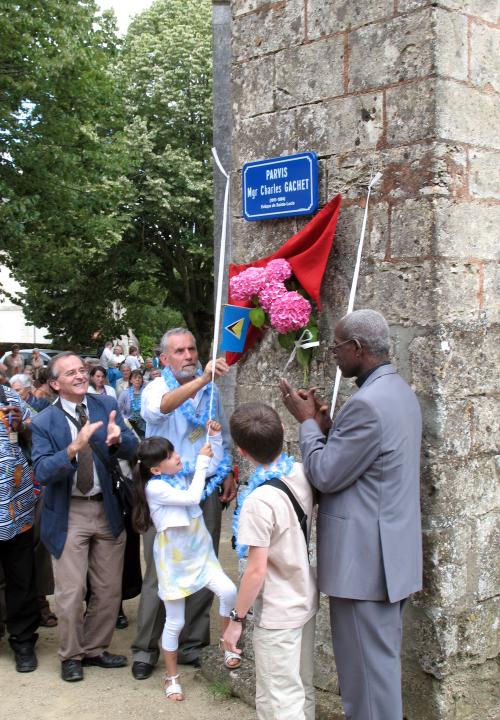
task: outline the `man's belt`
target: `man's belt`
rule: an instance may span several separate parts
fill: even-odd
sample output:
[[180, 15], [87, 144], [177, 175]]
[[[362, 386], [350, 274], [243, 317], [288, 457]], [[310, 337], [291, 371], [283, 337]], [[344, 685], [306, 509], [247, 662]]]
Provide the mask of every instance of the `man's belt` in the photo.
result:
[[82, 496], [84, 495], [74, 495], [73, 494], [72, 499], [79, 499], [89, 501], [103, 501], [103, 494], [101, 493], [96, 493], [98, 494]]

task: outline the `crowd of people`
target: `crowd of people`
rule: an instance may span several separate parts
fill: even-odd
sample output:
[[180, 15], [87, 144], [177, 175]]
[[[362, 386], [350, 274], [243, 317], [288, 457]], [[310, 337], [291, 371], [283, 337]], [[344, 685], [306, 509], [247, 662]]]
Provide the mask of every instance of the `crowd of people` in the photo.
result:
[[[83, 681], [85, 665], [109, 669], [126, 666], [127, 658], [109, 651], [114, 630], [127, 624], [121, 600], [140, 594], [136, 631], [132, 646], [132, 676], [142, 682], [151, 676], [161, 654], [165, 665], [164, 693], [171, 702], [184, 700], [177, 665], [200, 665], [200, 649], [209, 643], [209, 615], [214, 593], [219, 598], [221, 662], [231, 671], [244, 663], [239, 645], [245, 618], [252, 612], [258, 719], [313, 720], [315, 711], [313, 664], [318, 589], [329, 597], [334, 652], [345, 715], [353, 720], [403, 720], [400, 659], [403, 613], [407, 597], [421, 588], [422, 567], [419, 492], [420, 409], [414, 394], [389, 361], [390, 331], [383, 316], [372, 310], [358, 310], [344, 317], [336, 326], [332, 353], [345, 378], [355, 378], [358, 388], [331, 422], [327, 406], [312, 390], [294, 389], [285, 378], [279, 383], [284, 406], [300, 424], [301, 464], [284, 451], [284, 427], [277, 411], [261, 401], [238, 405], [228, 424], [215, 380], [230, 371], [223, 357], [200, 366], [195, 337], [184, 327], [166, 331], [154, 358], [142, 359], [136, 346], [125, 357], [119, 344], [107, 343], [98, 360], [83, 359], [71, 351], [58, 354], [33, 377], [15, 356], [0, 377], [0, 566], [4, 572], [7, 632], [18, 672], [35, 671], [38, 625], [58, 625], [61, 678], [67, 682]], [[217, 559], [223, 509], [235, 499], [238, 490], [233, 467], [239, 454], [255, 469], [239, 490], [233, 523], [235, 552], [248, 559], [237, 590]], [[131, 513], [125, 513], [115, 483], [122, 473], [132, 472], [134, 492]], [[315, 502], [318, 507], [318, 578], [309, 563], [308, 546]], [[138, 533], [142, 534], [145, 571], [141, 578]], [[46, 597], [54, 593], [55, 613], [49, 609]]]

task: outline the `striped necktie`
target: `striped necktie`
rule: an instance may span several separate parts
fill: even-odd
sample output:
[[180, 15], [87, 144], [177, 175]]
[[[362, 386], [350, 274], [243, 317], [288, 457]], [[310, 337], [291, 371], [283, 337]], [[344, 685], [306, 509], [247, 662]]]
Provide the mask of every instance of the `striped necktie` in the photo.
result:
[[[76, 487], [82, 494], [87, 495], [92, 489], [94, 485], [94, 477], [93, 454], [90, 445], [87, 445], [78, 452], [77, 469], [77, 474]], [[88, 419], [85, 406], [83, 403], [76, 405], [76, 411], [79, 421], [80, 429], [84, 426]]]

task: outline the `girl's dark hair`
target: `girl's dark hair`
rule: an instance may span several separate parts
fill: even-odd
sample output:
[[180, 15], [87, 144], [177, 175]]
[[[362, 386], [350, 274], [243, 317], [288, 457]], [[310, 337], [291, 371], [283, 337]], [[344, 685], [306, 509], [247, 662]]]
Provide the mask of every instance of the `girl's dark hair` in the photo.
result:
[[136, 452], [136, 463], [133, 471], [134, 489], [134, 501], [132, 513], [132, 524], [135, 531], [139, 533], [145, 533], [151, 525], [151, 518], [145, 492], [145, 487], [151, 476], [151, 468], [157, 465], [165, 459], [170, 457], [175, 448], [169, 440], [161, 437], [154, 436], [141, 441]]

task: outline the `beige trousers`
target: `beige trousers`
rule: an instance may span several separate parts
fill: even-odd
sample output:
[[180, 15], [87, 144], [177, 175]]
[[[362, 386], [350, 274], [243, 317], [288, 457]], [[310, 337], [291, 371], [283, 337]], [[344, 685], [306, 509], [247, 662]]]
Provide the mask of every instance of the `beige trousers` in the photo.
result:
[[315, 695], [313, 681], [313, 659], [315, 628], [315, 618], [314, 616], [302, 627], [290, 629], [270, 630], [255, 626], [253, 633], [253, 643], [256, 673], [256, 701], [257, 719], [262, 720], [315, 720]]
[[[121, 600], [122, 574], [126, 536], [124, 530], [117, 538], [113, 537], [105, 514], [103, 502], [95, 502], [83, 499], [71, 499], [68, 517], [68, 532], [63, 552], [59, 559], [53, 559], [56, 613], [58, 617], [58, 624], [60, 647], [58, 653], [61, 661], [99, 655], [109, 646], [112, 637]], [[92, 591], [85, 614], [83, 605], [87, 583], [87, 572]]]

